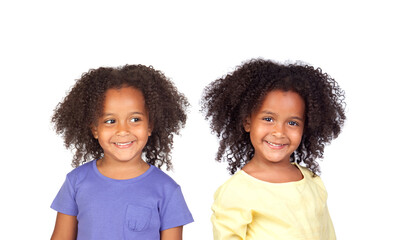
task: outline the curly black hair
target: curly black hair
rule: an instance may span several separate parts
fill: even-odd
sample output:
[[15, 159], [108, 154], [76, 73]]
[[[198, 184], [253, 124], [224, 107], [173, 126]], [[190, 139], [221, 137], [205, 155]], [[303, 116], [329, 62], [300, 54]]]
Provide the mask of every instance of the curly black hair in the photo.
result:
[[80, 79], [76, 80], [75, 84], [67, 95], [57, 106], [52, 117], [52, 122], [55, 127], [56, 133], [62, 135], [66, 148], [74, 150], [74, 154], [71, 166], [76, 167], [88, 161], [102, 157], [103, 151], [97, 139], [94, 138], [90, 128], [98, 119], [102, 115], [105, 92], [109, 89], [118, 89], [124, 87], [132, 87], [140, 90], [143, 94], [149, 114], [150, 125], [153, 126], [152, 132], [144, 149], [142, 155], [148, 163], [160, 167], [165, 163], [167, 170], [172, 169], [171, 157], [170, 153], [173, 146], [173, 134], [179, 134], [179, 130], [185, 126], [186, 120], [186, 110], [189, 105], [188, 101], [184, 95], [179, 92], [173, 84], [162, 72], [143, 65], [127, 65], [119, 67], [101, 67], [97, 69], [92, 69], [82, 75]]
[[232, 72], [214, 81], [205, 88], [201, 102], [201, 110], [206, 118], [210, 123], [212, 131], [220, 140], [216, 161], [227, 160], [230, 174], [234, 174], [238, 169], [243, 167], [254, 155], [254, 150], [249, 133], [244, 130], [243, 124], [246, 118], [259, 107], [267, 93], [273, 90], [293, 91], [297, 93], [304, 99], [306, 107], [305, 114], [304, 133], [299, 147], [290, 157], [291, 162], [303, 163], [316, 175], [320, 173], [319, 165], [315, 159], [323, 157], [324, 146], [338, 136], [346, 118], [344, 113], [345, 105], [345, 96], [344, 91], [340, 89], [336, 81], [320, 69], [304, 64], [297, 63], [291, 64], [281, 64], [270, 60], [252, 59], [239, 66]]

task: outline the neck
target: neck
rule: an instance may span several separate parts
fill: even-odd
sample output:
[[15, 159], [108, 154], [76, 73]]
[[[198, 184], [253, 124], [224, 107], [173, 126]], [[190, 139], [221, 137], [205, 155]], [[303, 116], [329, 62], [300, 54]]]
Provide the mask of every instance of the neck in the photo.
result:
[[258, 170], [263, 169], [278, 171], [280, 171], [294, 167], [290, 161], [270, 162], [272, 161], [261, 161], [257, 158], [253, 157], [249, 163], [255, 168]]
[[107, 177], [120, 180], [133, 178], [139, 176], [149, 169], [149, 165], [141, 159], [137, 161], [131, 162], [121, 162], [107, 161], [106, 158], [102, 158], [97, 161], [97, 167], [100, 173]]
[[252, 160], [245, 165], [242, 169], [244, 171], [248, 174], [260, 180], [273, 183], [280, 183], [296, 181], [300, 180], [304, 177], [301, 172], [298, 168], [287, 161], [283, 162], [278, 162], [260, 161], [256, 158], [252, 158]]

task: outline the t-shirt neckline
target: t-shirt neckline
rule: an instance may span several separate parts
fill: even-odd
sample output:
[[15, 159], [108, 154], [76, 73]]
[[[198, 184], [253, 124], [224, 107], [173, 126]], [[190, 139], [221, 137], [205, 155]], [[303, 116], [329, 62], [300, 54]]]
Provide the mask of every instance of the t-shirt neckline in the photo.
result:
[[97, 159], [96, 159], [92, 161], [92, 166], [95, 173], [98, 177], [104, 180], [109, 181], [123, 183], [129, 183], [136, 182], [141, 180], [147, 176], [153, 171], [155, 167], [153, 165], [149, 164], [149, 169], [147, 170], [142, 174], [136, 177], [128, 179], [115, 179], [108, 177], [105, 176], [101, 173], [100, 172], [97, 167]]
[[258, 179], [245, 172], [245, 171], [241, 169], [239, 172], [243, 175], [257, 182], [265, 184], [276, 185], [286, 185], [301, 184], [305, 182], [307, 178], [307, 177], [300, 165], [294, 162], [292, 164], [296, 166], [298, 166], [297, 167], [301, 173], [303, 177], [301, 180], [293, 181], [289, 182], [277, 183], [268, 182], [263, 180]]

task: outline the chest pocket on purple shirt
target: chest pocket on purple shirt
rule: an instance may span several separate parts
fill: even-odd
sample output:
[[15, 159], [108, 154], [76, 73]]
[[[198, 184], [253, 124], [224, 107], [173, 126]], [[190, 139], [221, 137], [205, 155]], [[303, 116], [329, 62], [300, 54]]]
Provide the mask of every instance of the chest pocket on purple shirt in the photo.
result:
[[129, 205], [127, 206], [126, 217], [126, 225], [128, 230], [135, 232], [139, 232], [144, 231], [149, 227], [151, 218], [152, 216], [152, 212], [151, 208], [143, 206], [135, 205]]

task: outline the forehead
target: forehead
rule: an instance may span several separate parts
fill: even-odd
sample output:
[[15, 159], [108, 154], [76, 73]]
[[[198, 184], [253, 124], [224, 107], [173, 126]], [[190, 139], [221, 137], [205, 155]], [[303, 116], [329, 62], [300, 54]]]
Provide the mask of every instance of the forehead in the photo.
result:
[[273, 90], [266, 94], [266, 95], [262, 101], [261, 104], [257, 110], [259, 113], [265, 110], [273, 112], [277, 112], [294, 114], [303, 116], [305, 111], [305, 103], [302, 97], [297, 93], [293, 91]]
[[124, 87], [120, 88], [109, 89], [105, 92], [103, 105], [103, 109], [105, 112], [110, 111], [120, 111], [130, 109], [134, 109], [136, 110], [141, 109], [145, 109], [145, 100], [143, 95], [141, 91], [135, 88], [131, 87]]

